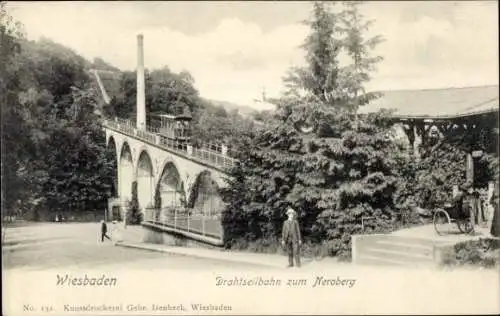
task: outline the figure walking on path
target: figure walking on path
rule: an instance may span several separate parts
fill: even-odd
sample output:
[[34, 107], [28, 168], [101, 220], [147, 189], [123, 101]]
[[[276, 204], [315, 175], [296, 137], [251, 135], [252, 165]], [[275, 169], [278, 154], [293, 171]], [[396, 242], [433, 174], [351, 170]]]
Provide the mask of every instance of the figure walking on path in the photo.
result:
[[302, 242], [299, 224], [295, 217], [295, 211], [290, 207], [287, 212], [288, 218], [283, 224], [282, 235], [282, 244], [288, 253], [289, 263], [288, 267], [294, 267], [294, 256], [297, 268], [301, 266], [300, 261], [300, 246]]
[[104, 238], [106, 238], [111, 241], [111, 239], [107, 234], [107, 225], [104, 220], [101, 220], [101, 242], [104, 242]]

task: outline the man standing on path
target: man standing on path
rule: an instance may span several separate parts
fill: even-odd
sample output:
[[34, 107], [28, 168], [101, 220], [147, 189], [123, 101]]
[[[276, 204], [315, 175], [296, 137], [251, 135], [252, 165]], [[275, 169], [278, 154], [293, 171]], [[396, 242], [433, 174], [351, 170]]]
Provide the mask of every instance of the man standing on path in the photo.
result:
[[302, 242], [299, 224], [295, 217], [295, 212], [291, 207], [287, 211], [288, 219], [284, 222], [282, 232], [282, 244], [288, 253], [289, 261], [288, 267], [294, 267], [293, 260], [295, 256], [296, 267], [301, 267], [300, 260], [300, 246]]
[[105, 242], [104, 241], [105, 236], [107, 239], [111, 241], [111, 239], [107, 234], [107, 225], [104, 220], [101, 220], [101, 242]]

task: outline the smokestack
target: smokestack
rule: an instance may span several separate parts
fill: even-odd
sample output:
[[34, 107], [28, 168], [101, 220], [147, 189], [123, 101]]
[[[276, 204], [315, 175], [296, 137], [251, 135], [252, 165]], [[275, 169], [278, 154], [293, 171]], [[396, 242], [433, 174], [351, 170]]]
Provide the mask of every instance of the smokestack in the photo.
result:
[[136, 125], [137, 129], [142, 130], [146, 130], [146, 118], [145, 95], [145, 81], [144, 66], [143, 39], [143, 35], [139, 34], [137, 37], [137, 84], [137, 98], [136, 105], [137, 109], [136, 114]]

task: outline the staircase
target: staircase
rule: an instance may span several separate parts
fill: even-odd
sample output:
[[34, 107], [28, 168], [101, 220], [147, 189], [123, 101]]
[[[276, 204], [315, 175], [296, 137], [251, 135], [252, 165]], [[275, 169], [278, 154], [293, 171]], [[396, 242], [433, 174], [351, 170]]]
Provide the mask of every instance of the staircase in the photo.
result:
[[460, 234], [456, 227], [454, 233], [451, 229], [449, 233], [441, 236], [437, 235], [432, 224], [403, 229], [387, 234], [352, 235], [352, 262], [356, 264], [412, 266], [436, 266], [447, 260], [450, 256], [454, 256], [453, 246], [461, 242], [483, 238], [490, 236], [489, 227], [477, 227], [475, 230], [476, 235]]
[[353, 263], [358, 264], [381, 265], [408, 266], [435, 266], [441, 259], [440, 250], [451, 244], [445, 241], [435, 241], [437, 240], [387, 234], [381, 235], [363, 235], [353, 236]]

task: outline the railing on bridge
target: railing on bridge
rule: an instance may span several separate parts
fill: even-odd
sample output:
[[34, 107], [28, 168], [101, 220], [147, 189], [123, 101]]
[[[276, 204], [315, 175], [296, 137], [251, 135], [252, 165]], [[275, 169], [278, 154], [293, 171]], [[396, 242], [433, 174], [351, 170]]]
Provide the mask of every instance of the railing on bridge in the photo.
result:
[[156, 135], [153, 133], [146, 131], [141, 130], [137, 130], [136, 132], [136, 136], [140, 138], [149, 142], [155, 143], [156, 141]]
[[205, 237], [214, 238], [220, 240], [223, 238], [223, 231], [220, 217], [216, 216], [205, 216], [201, 214], [195, 214], [192, 209], [174, 208], [165, 208], [161, 209], [145, 209], [144, 222], [155, 224], [175, 230], [179, 232], [185, 232]]
[[230, 158], [219, 153], [197, 148], [192, 148], [192, 156], [197, 158], [219, 166], [230, 167], [234, 166], [234, 159]]
[[183, 156], [191, 157], [198, 161], [219, 167], [227, 168], [235, 165], [236, 161], [235, 159], [218, 150], [213, 150], [206, 148], [196, 148], [190, 145], [178, 142], [174, 140], [161, 135], [158, 129], [148, 126], [145, 131], [136, 129], [134, 123], [131, 121], [118, 118], [114, 118], [114, 120], [106, 119], [104, 121], [104, 126], [121, 132], [125, 134], [134, 136], [140, 139], [171, 151], [173, 151]]

